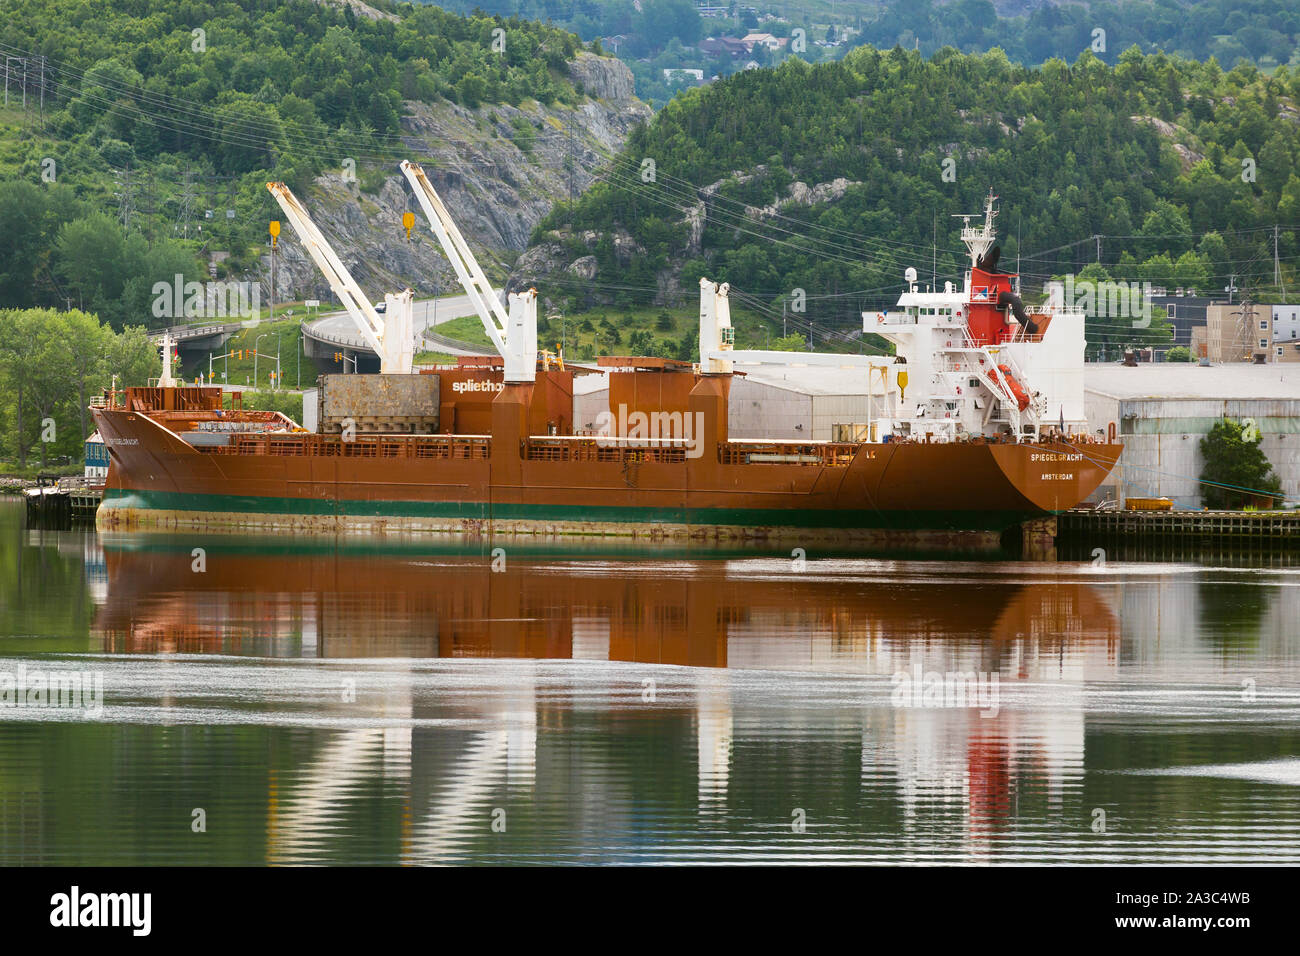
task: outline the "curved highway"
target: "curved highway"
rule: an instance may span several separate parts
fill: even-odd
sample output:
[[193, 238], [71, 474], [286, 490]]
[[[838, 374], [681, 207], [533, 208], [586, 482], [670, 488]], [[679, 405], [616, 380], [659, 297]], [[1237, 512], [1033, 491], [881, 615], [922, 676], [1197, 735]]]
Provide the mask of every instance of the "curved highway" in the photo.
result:
[[[333, 347], [343, 347], [372, 355], [376, 355], [346, 311], [335, 311], [303, 324], [303, 336]], [[413, 302], [413, 328], [422, 338], [424, 333], [450, 320], [477, 314], [467, 295], [463, 294]], [[426, 344], [438, 351], [466, 355], [491, 355], [496, 353], [490, 346], [455, 345], [443, 337], [437, 337]]]

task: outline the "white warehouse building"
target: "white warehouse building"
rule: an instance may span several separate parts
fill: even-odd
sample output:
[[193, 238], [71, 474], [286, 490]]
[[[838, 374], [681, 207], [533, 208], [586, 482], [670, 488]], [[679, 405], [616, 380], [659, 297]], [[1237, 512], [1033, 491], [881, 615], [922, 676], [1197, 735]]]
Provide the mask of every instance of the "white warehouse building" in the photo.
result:
[[894, 400], [886, 397], [880, 376], [874, 376], [874, 394], [868, 395], [868, 373], [864, 368], [754, 366], [744, 368], [732, 381], [729, 415], [729, 435], [738, 439], [757, 439], [829, 441], [843, 438], [835, 433], [834, 425], [858, 425], [894, 415]]
[[1253, 420], [1260, 434], [1260, 446], [1280, 479], [1289, 504], [1300, 502], [1300, 367], [1289, 365], [1224, 364], [1206, 367], [1188, 363], [1142, 364], [1135, 366], [1088, 364], [1085, 374], [1085, 404], [1089, 427], [1104, 432], [1113, 421], [1124, 449], [1120, 463], [1091, 500], [1137, 497], [1168, 497], [1178, 509], [1203, 507], [1199, 478], [1203, 465], [1199, 442], [1222, 417]]

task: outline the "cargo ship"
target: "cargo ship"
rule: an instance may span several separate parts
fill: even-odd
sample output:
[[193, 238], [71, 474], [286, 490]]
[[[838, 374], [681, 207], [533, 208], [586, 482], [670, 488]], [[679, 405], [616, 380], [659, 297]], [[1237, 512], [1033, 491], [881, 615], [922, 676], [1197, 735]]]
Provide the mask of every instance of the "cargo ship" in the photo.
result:
[[[927, 546], [982, 541], [1077, 505], [1097, 488], [1120, 457], [1113, 435], [1090, 434], [1082, 409], [1083, 316], [1053, 301], [1029, 313], [1014, 290], [1014, 276], [997, 271], [992, 195], [981, 226], [961, 230], [972, 259], [962, 288], [922, 288], [909, 268], [896, 309], [863, 316], [864, 328], [894, 344], [894, 354], [868, 356], [735, 350], [726, 286], [701, 279], [699, 363], [610, 356], [587, 368], [568, 366], [537, 349], [535, 289], [509, 295], [504, 309], [418, 165], [401, 164], [501, 357], [429, 369], [410, 367], [410, 290], [389, 297], [382, 314], [371, 306], [283, 185], [270, 184], [307, 247], [382, 359], [380, 374], [322, 376], [317, 431], [309, 432], [280, 414], [241, 409], [237, 392], [161, 379], [156, 386], [111, 392], [91, 408], [111, 461], [97, 526], [105, 530], [140, 528], [325, 532], [437, 532], [471, 536], [594, 535], [652, 539]], [[732, 439], [728, 430], [730, 385], [748, 363], [846, 364], [861, 368], [874, 409], [847, 442]], [[574, 429], [574, 376], [591, 372], [608, 375], [609, 408], [593, 431]]]

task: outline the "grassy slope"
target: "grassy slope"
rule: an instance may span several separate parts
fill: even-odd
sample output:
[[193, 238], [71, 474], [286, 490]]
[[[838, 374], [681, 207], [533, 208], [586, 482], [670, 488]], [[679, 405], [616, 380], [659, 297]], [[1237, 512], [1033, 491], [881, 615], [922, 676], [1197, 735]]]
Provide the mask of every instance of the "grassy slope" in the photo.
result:
[[[299, 370], [297, 356], [301, 334], [300, 315], [289, 319], [278, 319], [274, 322], [264, 321], [254, 327], [242, 329], [233, 336], [226, 347], [228, 351], [249, 353], [242, 359], [236, 358], [222, 359], [219, 352], [213, 359], [214, 380], [220, 384], [222, 371], [228, 369], [227, 384], [238, 385], [251, 384], [255, 364], [252, 352], [260, 335], [261, 356], [256, 364], [260, 387], [270, 387], [268, 372], [274, 369], [277, 345], [277, 332], [279, 336], [279, 350], [284, 386], [291, 389], [297, 387]], [[329, 366], [318, 366], [314, 360], [304, 356], [301, 360], [301, 381], [304, 388], [312, 387], [318, 374], [331, 370]], [[200, 374], [207, 375], [209, 365], [207, 354], [188, 359], [183, 365], [183, 376], [188, 381], [194, 381]]]
[[[563, 336], [569, 357], [587, 354], [586, 349], [592, 349], [594, 354], [629, 354], [629, 340], [638, 329], [648, 332], [655, 340], [666, 339], [676, 343], [689, 333], [694, 341], [698, 331], [698, 307], [692, 305], [666, 309], [656, 306], [624, 308], [601, 307], [588, 312], [567, 314], [562, 325], [558, 317], [551, 318], [547, 330], [539, 333], [539, 347], [553, 350]], [[781, 319], [738, 308], [732, 303], [732, 316], [737, 348], [764, 348], [783, 335]], [[476, 345], [485, 345], [490, 343], [478, 317], [469, 316], [438, 325], [437, 332], [445, 337]], [[857, 351], [841, 341], [828, 343], [819, 339], [814, 346], [819, 351]], [[620, 342], [615, 345], [601, 325], [607, 319], [619, 332]], [[788, 333], [808, 333], [793, 315], [788, 323]], [[660, 330], [660, 315], [665, 312], [671, 316], [672, 324], [669, 330]], [[589, 322], [592, 330], [583, 328]]]

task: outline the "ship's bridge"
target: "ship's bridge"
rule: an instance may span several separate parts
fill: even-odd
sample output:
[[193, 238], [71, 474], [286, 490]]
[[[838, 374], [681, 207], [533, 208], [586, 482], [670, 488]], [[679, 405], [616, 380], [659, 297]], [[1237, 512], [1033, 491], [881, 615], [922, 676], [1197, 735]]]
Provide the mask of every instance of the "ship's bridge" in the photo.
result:
[[915, 326], [962, 327], [965, 323], [965, 306], [962, 294], [950, 290], [942, 292], [918, 291], [914, 287], [902, 293], [895, 307], [883, 312], [864, 315], [864, 332], [881, 331], [880, 326]]

